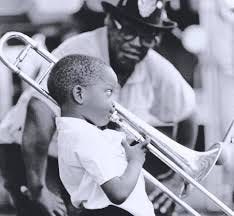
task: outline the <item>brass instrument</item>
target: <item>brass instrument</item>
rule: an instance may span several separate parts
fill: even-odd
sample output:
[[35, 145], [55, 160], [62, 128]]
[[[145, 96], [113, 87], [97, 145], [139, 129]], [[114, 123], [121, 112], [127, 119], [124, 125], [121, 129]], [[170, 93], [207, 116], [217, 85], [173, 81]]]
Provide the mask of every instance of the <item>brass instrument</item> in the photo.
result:
[[[115, 111], [110, 120], [118, 124], [128, 133], [134, 136], [137, 141], [143, 141], [145, 136], [151, 137], [151, 142], [147, 147], [151, 153], [152, 153], [164, 162], [183, 177], [188, 182], [204, 193], [219, 207], [228, 215], [234, 216], [234, 212], [201, 185], [198, 183], [206, 177], [216, 162], [220, 154], [221, 150], [220, 143], [213, 146], [207, 152], [197, 152], [189, 149], [179, 144], [146, 123], [134, 115], [117, 103], [115, 103]], [[58, 60], [53, 55], [43, 48], [39, 47], [37, 43], [28, 36], [18, 32], [7, 32], [0, 40], [0, 58], [3, 63], [14, 72], [18, 74], [21, 78], [42, 94], [47, 98], [56, 103], [49, 93], [40, 86], [40, 83], [45, 77], [53, 66]], [[35, 81], [23, 73], [18, 66], [20, 62], [22, 62], [30, 49], [34, 50], [46, 60], [50, 63], [49, 68], [46, 73], [42, 75], [38, 82]], [[19, 55], [18, 55], [14, 64], [7, 59], [4, 54], [4, 45], [10, 38], [16, 38], [24, 42], [26, 46]], [[183, 207], [193, 215], [197, 216], [201, 215], [182, 200], [145, 170], [143, 170], [145, 177], [164, 192], [177, 203]]]

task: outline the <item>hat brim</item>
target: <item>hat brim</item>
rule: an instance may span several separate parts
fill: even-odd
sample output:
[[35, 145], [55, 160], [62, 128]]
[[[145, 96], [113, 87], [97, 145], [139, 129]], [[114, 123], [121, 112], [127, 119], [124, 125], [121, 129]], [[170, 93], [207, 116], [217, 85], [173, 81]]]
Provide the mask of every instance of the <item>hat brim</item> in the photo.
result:
[[154, 24], [146, 22], [138, 18], [137, 18], [125, 13], [125, 11], [121, 8], [116, 7], [113, 5], [107, 2], [101, 2], [103, 8], [105, 13], [109, 13], [115, 17], [118, 18], [125, 17], [128, 19], [129, 19], [134, 22], [144, 26], [145, 27], [149, 28], [154, 31], [158, 31], [159, 30], [164, 31], [168, 31], [176, 27], [177, 27], [177, 23], [172, 21], [168, 19], [166, 20], [162, 20], [162, 23], [158, 24]]

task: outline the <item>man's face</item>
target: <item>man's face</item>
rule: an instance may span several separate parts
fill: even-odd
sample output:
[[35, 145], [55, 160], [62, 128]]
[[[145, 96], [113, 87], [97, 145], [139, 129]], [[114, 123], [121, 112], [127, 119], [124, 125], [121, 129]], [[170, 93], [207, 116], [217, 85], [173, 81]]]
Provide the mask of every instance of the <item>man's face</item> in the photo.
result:
[[122, 66], [126, 69], [134, 69], [135, 65], [141, 61], [145, 57], [147, 53], [150, 48], [154, 48], [157, 44], [157, 36], [159, 36], [159, 33], [157, 34], [151, 31], [143, 30], [138, 26], [131, 21], [131, 22], [127, 20], [122, 18], [118, 20], [110, 16], [108, 25], [109, 35], [109, 42], [111, 57], [115, 59], [113, 60]]
[[116, 75], [112, 69], [108, 67], [105, 67], [105, 72], [104, 72], [102, 77], [98, 79], [96, 83], [90, 86], [88, 86], [86, 90], [84, 104], [85, 108], [84, 115], [85, 119], [86, 119], [98, 126], [103, 126], [107, 124], [109, 122], [110, 116], [113, 112], [113, 95], [116, 88], [118, 84]]

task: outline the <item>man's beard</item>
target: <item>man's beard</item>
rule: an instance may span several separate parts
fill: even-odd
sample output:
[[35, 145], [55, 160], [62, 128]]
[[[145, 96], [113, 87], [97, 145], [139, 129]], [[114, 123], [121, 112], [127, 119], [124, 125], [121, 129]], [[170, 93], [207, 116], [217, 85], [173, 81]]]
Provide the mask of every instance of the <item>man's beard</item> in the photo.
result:
[[136, 63], [134, 62], [126, 61], [122, 61], [124, 62], [119, 62], [117, 63], [113, 66], [112, 66], [118, 78], [119, 84], [120, 82], [121, 87], [123, 87], [123, 86], [127, 81], [129, 77], [130, 77], [133, 72], [135, 68]]
[[120, 69], [124, 71], [129, 71], [129, 73], [134, 71], [136, 65], [139, 61], [134, 60], [136, 59], [132, 59], [124, 57], [117, 63], [117, 64]]

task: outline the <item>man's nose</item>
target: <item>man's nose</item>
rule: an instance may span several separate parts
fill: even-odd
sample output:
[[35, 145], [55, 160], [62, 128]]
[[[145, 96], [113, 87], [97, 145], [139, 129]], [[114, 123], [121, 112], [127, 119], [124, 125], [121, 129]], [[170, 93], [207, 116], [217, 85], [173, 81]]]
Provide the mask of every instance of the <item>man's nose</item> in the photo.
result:
[[158, 46], [159, 46], [159, 45], [161, 41], [161, 37], [158, 35], [159, 36], [155, 36], [155, 45]]
[[140, 37], [138, 36], [136, 36], [131, 42], [132, 45], [140, 47], [141, 46]]

